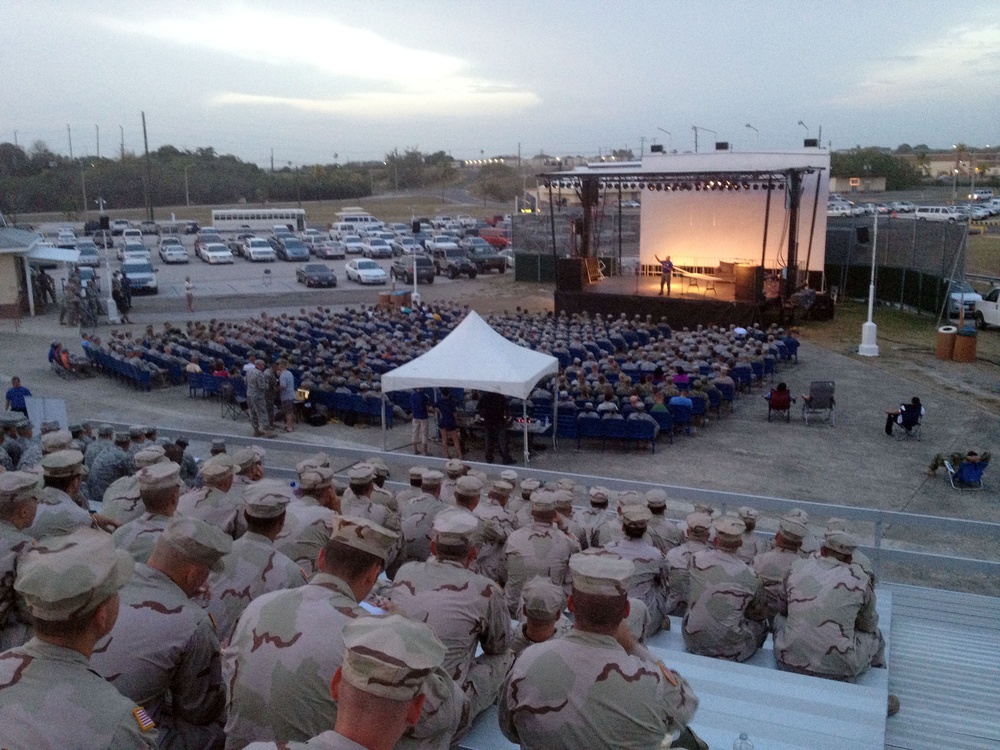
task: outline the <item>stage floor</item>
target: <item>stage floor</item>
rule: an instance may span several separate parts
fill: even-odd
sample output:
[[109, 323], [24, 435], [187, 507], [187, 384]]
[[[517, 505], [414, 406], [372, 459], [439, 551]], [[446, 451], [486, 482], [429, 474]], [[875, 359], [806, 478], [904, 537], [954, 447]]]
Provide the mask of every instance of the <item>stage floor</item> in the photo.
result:
[[[703, 278], [694, 278], [677, 276], [673, 278], [669, 298], [673, 299], [694, 301], [713, 300], [728, 302], [735, 302], [735, 280], [711, 280]], [[585, 286], [584, 291], [589, 294], [604, 294], [658, 297], [660, 292], [660, 276], [623, 276], [606, 277], [601, 281]], [[663, 294], [666, 298], [666, 288]]]

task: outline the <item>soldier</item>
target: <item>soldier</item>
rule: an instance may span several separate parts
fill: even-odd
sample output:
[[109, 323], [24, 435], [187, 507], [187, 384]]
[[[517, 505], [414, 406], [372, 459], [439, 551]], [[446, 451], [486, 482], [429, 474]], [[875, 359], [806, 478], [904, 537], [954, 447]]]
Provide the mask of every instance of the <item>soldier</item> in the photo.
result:
[[747, 506], [743, 506], [738, 509], [738, 514], [745, 526], [746, 530], [743, 535], [743, 541], [736, 555], [749, 566], [756, 556], [765, 552], [771, 547], [770, 542], [754, 533], [759, 515], [756, 509]]
[[567, 598], [563, 588], [542, 577], [535, 577], [528, 581], [522, 589], [523, 605], [519, 621], [513, 632], [510, 646], [515, 656], [519, 656], [524, 649], [536, 643], [541, 643], [569, 632], [572, 628], [572, 623], [564, 614]]
[[623, 623], [629, 609], [626, 588], [634, 567], [630, 562], [605, 555], [578, 554], [570, 562], [573, 583], [569, 606], [576, 618], [572, 632], [525, 650], [509, 672], [499, 700], [499, 723], [505, 737], [524, 748], [551, 750], [608, 747], [659, 747], [665, 735], [683, 732], [697, 709], [698, 700], [685, 680], [653, 657]]
[[86, 447], [84, 463], [88, 470], [93, 469], [93, 464], [98, 455], [106, 449], [114, 445], [113, 439], [114, 435], [113, 427], [109, 424], [101, 424], [98, 429], [97, 434], [97, 439]]
[[422, 494], [421, 484], [425, 467], [420, 467], [417, 466], [409, 468], [408, 475], [409, 486], [406, 488], [396, 493], [396, 498], [397, 504], [401, 510], [410, 500], [414, 499]]
[[533, 493], [541, 488], [541, 484], [539, 480], [531, 478], [526, 478], [520, 482], [520, 495], [513, 496], [509, 505], [511, 512], [515, 514], [516, 524], [516, 528], [520, 528], [531, 523], [531, 497]]
[[513, 491], [513, 484], [502, 479], [493, 482], [488, 493], [486, 502], [478, 504], [473, 512], [481, 520], [483, 534], [475, 564], [475, 571], [504, 586], [507, 578], [506, 560], [504, 554], [504, 548], [507, 540], [515, 528], [515, 517], [507, 508], [508, 499]]
[[[111, 631], [119, 611], [118, 591], [130, 577], [134, 564], [128, 554], [114, 549], [107, 534], [85, 528], [48, 542], [45, 552], [29, 551], [21, 562], [15, 589], [24, 597], [36, 635], [23, 646], [4, 653], [0, 665], [0, 746], [13, 748], [157, 748], [157, 731], [147, 713], [90, 669], [88, 663], [97, 641]], [[61, 706], [61, 710], [44, 710], [44, 706]]]
[[228, 696], [228, 720], [226, 726], [226, 747], [235, 750], [253, 741], [305, 741], [334, 725], [337, 708], [329, 696], [329, 684], [343, 657], [342, 629], [349, 621], [368, 614], [357, 604], [367, 596], [384, 567], [397, 535], [365, 519], [336, 517], [333, 534], [319, 556], [319, 571], [301, 588], [269, 593], [251, 602], [239, 620], [224, 657]]
[[773, 628], [777, 629], [776, 618], [786, 609], [784, 580], [795, 561], [807, 557], [801, 551], [802, 538], [806, 532], [805, 525], [795, 517], [787, 515], [779, 519], [779, 527], [775, 536], [773, 548], [756, 556], [752, 564], [753, 569], [761, 579], [764, 587], [768, 613]]
[[[401, 529], [399, 515], [383, 504], [374, 501], [374, 468], [371, 464], [359, 463], [348, 470], [349, 487], [340, 499], [341, 512], [345, 515], [367, 518], [373, 522], [390, 530], [398, 535]], [[398, 547], [390, 557], [390, 563], [397, 557]], [[399, 545], [403, 540], [398, 539]]]
[[[475, 515], [463, 509], [450, 509], [436, 515], [431, 549], [433, 557], [424, 562], [409, 562], [397, 572], [390, 595], [393, 604], [412, 619], [427, 623], [448, 649], [443, 666], [467, 697], [469, 722], [473, 721], [484, 710], [495, 702], [502, 680], [513, 660], [509, 647], [510, 625], [502, 590], [495, 582], [469, 570], [476, 556], [475, 541], [478, 535], [479, 522]], [[476, 655], [481, 646], [482, 655]]]
[[795, 561], [785, 581], [786, 620], [774, 637], [775, 654], [779, 667], [784, 670], [845, 681], [853, 681], [872, 666], [884, 667], [883, 655], [884, 643], [878, 624], [875, 593], [869, 577], [860, 567], [852, 563], [852, 555], [859, 542], [843, 531], [831, 531], [826, 534], [819, 556]]
[[505, 594], [509, 613], [515, 617], [520, 609], [521, 588], [528, 580], [537, 575], [547, 576], [554, 583], [568, 590], [570, 582], [568, 562], [571, 556], [580, 551], [580, 545], [576, 539], [561, 531], [554, 525], [555, 513], [555, 494], [547, 491], [537, 491], [531, 496], [532, 522], [522, 528], [515, 530], [508, 538], [504, 552], [507, 564], [508, 578]]
[[40, 437], [34, 437], [34, 428], [31, 422], [26, 419], [19, 422], [16, 427], [18, 445], [20, 446], [20, 457], [16, 464], [16, 469], [21, 471], [35, 467], [39, 464], [43, 455]]
[[676, 524], [672, 523], [665, 515], [667, 500], [667, 495], [665, 491], [658, 489], [652, 489], [645, 493], [646, 502], [652, 516], [649, 522], [647, 529], [653, 543], [664, 554], [683, 543], [684, 535]]
[[20, 563], [24, 556], [34, 545], [34, 539], [24, 531], [33, 523], [40, 495], [38, 476], [32, 473], [11, 471], [0, 473], [0, 651], [23, 645], [30, 638], [30, 619], [22, 597], [15, 592], [14, 585]]
[[159, 445], [150, 445], [132, 457], [137, 473], [115, 480], [105, 491], [102, 504], [102, 514], [122, 524], [139, 518], [144, 512], [140, 495], [139, 472], [144, 468], [168, 461], [163, 447]]
[[0, 413], [0, 424], [3, 428], [4, 436], [3, 448], [10, 460], [11, 465], [8, 470], [12, 471], [19, 461], [24, 444], [19, 438], [17, 428], [21, 423], [27, 421], [26, 417], [19, 412], [8, 412]]
[[578, 520], [588, 537], [588, 546], [595, 546], [594, 532], [605, 522], [615, 517], [613, 511], [609, 511], [608, 507], [611, 491], [605, 487], [596, 486], [589, 489], [590, 507], [582, 510], [578, 516]]
[[561, 530], [577, 539], [583, 549], [587, 549], [589, 545], [589, 538], [582, 525], [575, 520], [574, 516], [573, 495], [572, 491], [565, 489], [557, 489], [555, 493], [556, 503], [556, 524]]
[[372, 501], [385, 506], [392, 512], [399, 515], [399, 505], [395, 494], [384, 486], [390, 474], [389, 470], [383, 459], [379, 457], [372, 457], [364, 461], [374, 467], [374, 484], [371, 495]]
[[[875, 568], [870, 558], [858, 549], [855, 549], [852, 554], [852, 562], [860, 566], [871, 579], [874, 588], [875, 583]], [[832, 517], [826, 521], [826, 531], [846, 531], [846, 523], [843, 519]]]
[[804, 554], [809, 555], [818, 554], [820, 549], [820, 543], [817, 537], [811, 530], [808, 525], [809, 517], [806, 512], [798, 508], [792, 508], [787, 515], [797, 518], [803, 525], [806, 529], [801, 546], [801, 550]]
[[683, 636], [687, 651], [701, 655], [736, 661], [746, 661], [762, 646], [767, 634], [767, 611], [763, 585], [756, 573], [736, 555], [746, 528], [740, 519], [730, 516], [723, 516], [715, 522], [716, 535], [715, 546], [693, 553], [689, 568], [689, 606], [683, 622]]
[[222, 530], [235, 540], [245, 532], [246, 526], [242, 514], [242, 498], [232, 491], [234, 477], [232, 460], [227, 454], [220, 454], [203, 462], [200, 468], [200, 476], [204, 485], [201, 489], [189, 491], [180, 497], [177, 514], [198, 518]]
[[189, 445], [189, 439], [185, 436], [180, 436], [175, 439], [175, 444], [181, 447], [183, 454], [181, 464], [181, 478], [187, 487], [193, 487], [198, 479], [198, 465], [197, 461], [191, 453], [187, 450]]
[[207, 608], [215, 623], [220, 642], [226, 645], [239, 617], [252, 600], [265, 593], [282, 589], [299, 587], [307, 582], [303, 569], [274, 547], [274, 541], [283, 526], [287, 506], [293, 496], [290, 488], [283, 483], [272, 480], [262, 480], [246, 487], [243, 492], [245, 517], [248, 532], [234, 542], [230, 553], [221, 559], [222, 570], [209, 575], [208, 585], [212, 596]]
[[333, 532], [333, 520], [339, 513], [340, 506], [333, 487], [332, 470], [327, 466], [314, 465], [307, 459], [297, 465], [300, 494], [291, 500], [286, 510], [284, 524], [274, 543], [275, 548], [301, 567], [308, 577], [318, 570], [318, 556]]
[[268, 398], [268, 383], [265, 373], [266, 364], [262, 358], [257, 358], [253, 367], [246, 372], [247, 404], [250, 423], [254, 437], [274, 437], [273, 426]]
[[134, 425], [129, 428], [128, 435], [129, 433], [130, 444], [128, 450], [129, 454], [134, 458], [135, 455], [149, 444], [146, 439], [145, 428], [138, 425]]
[[114, 435], [114, 444], [104, 450], [95, 458], [88, 476], [88, 483], [89, 498], [92, 503], [101, 502], [108, 487], [116, 480], [134, 473], [135, 469], [134, 460], [127, 451], [130, 439], [127, 433], [117, 431]]
[[[622, 523], [622, 515], [625, 508], [632, 506], [648, 507], [643, 498], [633, 491], [624, 491], [618, 494], [617, 505], [617, 513], [594, 530], [594, 545], [600, 547], [606, 546], [612, 542], [623, 538]], [[652, 538], [647, 532], [642, 539], [646, 542], [652, 544]]]
[[[392, 747], [407, 747], [407, 738], [404, 734], [416, 727], [425, 709], [428, 685], [440, 671], [445, 649], [429, 627], [396, 615], [380, 618], [365, 618], [350, 622], [343, 628], [344, 662], [337, 670], [330, 687], [331, 694], [338, 706], [335, 728], [324, 732], [308, 743], [284, 743], [279, 747], [289, 749], [317, 747], [375, 750]], [[279, 750], [276, 743], [252, 743], [246, 750]]]
[[112, 540], [115, 546], [130, 553], [137, 563], [146, 563], [151, 555], [157, 541], [170, 522], [175, 513], [183, 484], [180, 480], [180, 466], [172, 462], [164, 462], [141, 468], [136, 475], [141, 502], [145, 512], [138, 517], [122, 525], [112, 535]]
[[37, 540], [50, 536], [67, 534], [76, 529], [97, 526], [104, 528], [114, 528], [118, 524], [99, 514], [92, 514], [78, 505], [73, 499], [88, 471], [83, 465], [83, 454], [75, 450], [64, 450], [46, 455], [42, 461], [44, 486], [34, 520], [26, 532]]
[[445, 464], [445, 471], [446, 477], [441, 486], [440, 497], [442, 501], [449, 505], [454, 505], [454, 495], [455, 485], [459, 477], [463, 476], [466, 472], [466, 466], [463, 461], [456, 459], [448, 459]]
[[232, 460], [234, 467], [234, 486], [243, 487], [262, 480], [265, 475], [263, 460], [266, 451], [258, 446], [246, 446], [232, 453]]
[[635, 571], [629, 585], [628, 597], [642, 600], [649, 612], [650, 624], [644, 635], [651, 636], [662, 628], [669, 629], [670, 623], [665, 611], [669, 591], [667, 585], [667, 565], [665, 557], [659, 549], [643, 539], [646, 535], [647, 527], [652, 515], [646, 506], [634, 505], [623, 509], [622, 522], [623, 537], [610, 543], [603, 548], [606, 552], [633, 562]]
[[92, 668], [111, 682], [123, 695], [142, 703], [162, 732], [161, 747], [208, 747], [221, 740], [221, 721], [224, 698], [218, 640], [209, 616], [192, 598], [202, 589], [210, 572], [220, 570], [220, 558], [231, 550], [232, 542], [223, 532], [197, 519], [175, 517], [158, 539], [147, 564], [137, 564], [134, 575], [121, 592], [121, 611], [112, 631], [97, 644], [92, 659]]
[[428, 469], [423, 471], [421, 488], [422, 494], [406, 503], [401, 509], [401, 528], [403, 539], [403, 548], [397, 559], [397, 565], [412, 561], [422, 562], [429, 558], [434, 519], [441, 512], [449, 507], [439, 497], [443, 476], [440, 471]]
[[706, 513], [695, 511], [685, 518], [686, 532], [686, 541], [666, 554], [668, 573], [669, 594], [666, 605], [666, 615], [684, 615], [689, 601], [689, 566], [692, 555], [696, 552], [708, 548], [711, 528], [711, 517]]

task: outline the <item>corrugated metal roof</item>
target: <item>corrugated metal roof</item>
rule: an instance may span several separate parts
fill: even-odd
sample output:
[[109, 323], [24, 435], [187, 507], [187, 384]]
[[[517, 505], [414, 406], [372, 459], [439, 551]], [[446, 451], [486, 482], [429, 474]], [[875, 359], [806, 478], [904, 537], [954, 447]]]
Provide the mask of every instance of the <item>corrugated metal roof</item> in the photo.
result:
[[900, 713], [887, 721], [885, 747], [889, 750], [983, 750], [1000, 748], [1000, 599], [956, 592], [888, 584], [893, 596], [889, 674], [889, 690], [900, 698]]
[[22, 252], [27, 250], [32, 244], [38, 240], [40, 236], [36, 233], [8, 227], [0, 227], [0, 252]]

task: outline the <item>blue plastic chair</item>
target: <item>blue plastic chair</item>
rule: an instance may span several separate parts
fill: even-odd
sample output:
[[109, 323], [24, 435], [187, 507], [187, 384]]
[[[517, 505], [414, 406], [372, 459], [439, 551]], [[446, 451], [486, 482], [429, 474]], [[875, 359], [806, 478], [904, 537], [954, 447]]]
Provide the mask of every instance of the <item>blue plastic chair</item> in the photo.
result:
[[696, 418], [702, 426], [705, 424], [706, 408], [706, 399], [704, 396], [696, 395], [691, 395], [692, 405], [691, 415], [693, 419]]
[[728, 404], [731, 410], [733, 407], [735, 396], [735, 389], [727, 383], [716, 383], [717, 387], [721, 395], [721, 402]]
[[588, 438], [603, 438], [604, 433], [603, 426], [604, 420], [599, 418], [585, 418], [577, 420], [577, 434], [578, 448], [580, 448], [583, 439]]
[[627, 421], [624, 419], [601, 419], [602, 429], [603, 434], [602, 451], [606, 448], [608, 439], [619, 440], [625, 439], [626, 435], [626, 429]]
[[691, 435], [691, 430], [692, 408], [685, 405], [677, 404], [668, 404], [668, 408], [673, 419], [674, 427], [684, 427], [686, 434]]
[[625, 420], [625, 439], [631, 441], [649, 441], [651, 453], [655, 454], [656, 432], [656, 425], [644, 419]]
[[650, 414], [656, 421], [660, 427], [661, 431], [661, 436], [666, 435], [672, 445], [673, 442], [674, 423], [672, 415], [670, 411], [651, 411]]

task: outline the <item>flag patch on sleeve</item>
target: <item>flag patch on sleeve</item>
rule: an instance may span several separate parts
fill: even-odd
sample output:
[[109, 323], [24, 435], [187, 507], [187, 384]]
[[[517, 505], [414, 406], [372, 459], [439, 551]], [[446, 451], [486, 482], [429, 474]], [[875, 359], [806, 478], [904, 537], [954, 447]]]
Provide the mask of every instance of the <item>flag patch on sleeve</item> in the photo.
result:
[[150, 717], [143, 707], [138, 706], [131, 711], [141, 730], [145, 732], [155, 729], [155, 722]]

